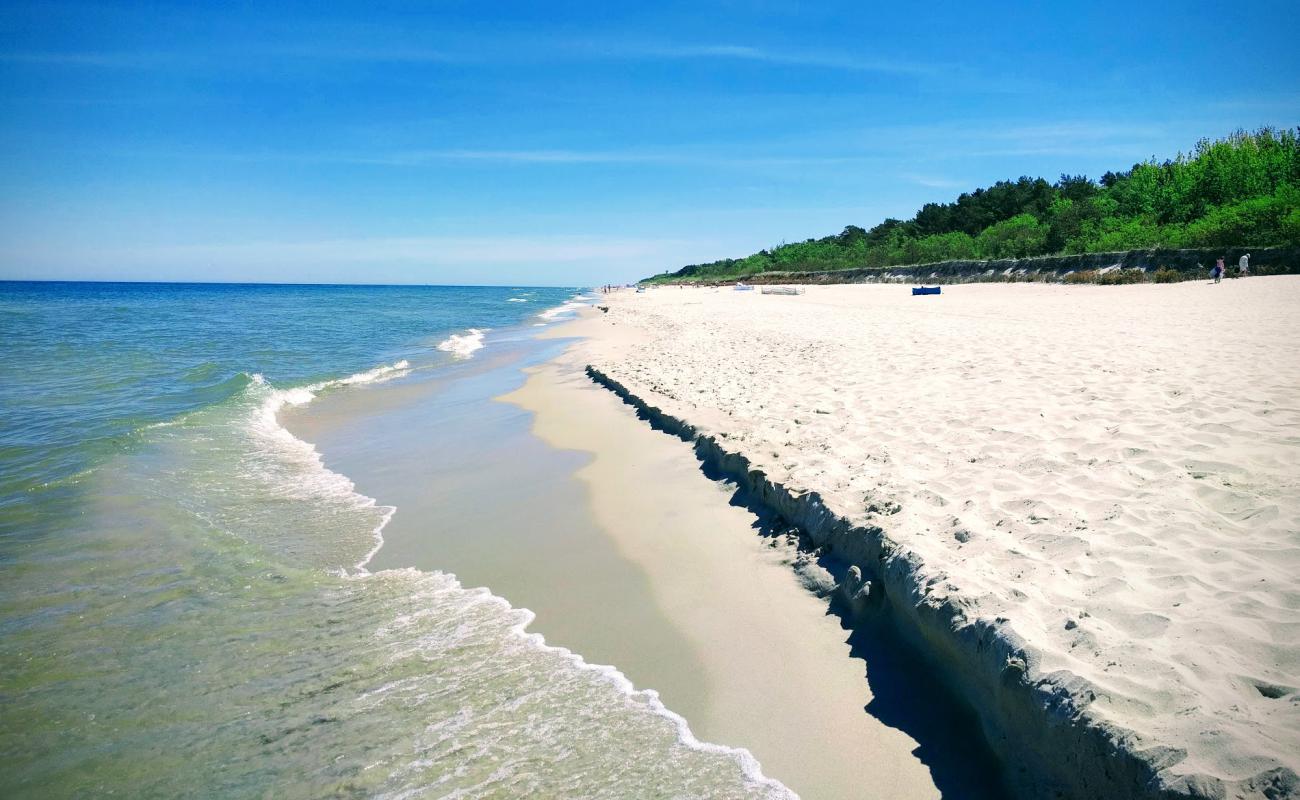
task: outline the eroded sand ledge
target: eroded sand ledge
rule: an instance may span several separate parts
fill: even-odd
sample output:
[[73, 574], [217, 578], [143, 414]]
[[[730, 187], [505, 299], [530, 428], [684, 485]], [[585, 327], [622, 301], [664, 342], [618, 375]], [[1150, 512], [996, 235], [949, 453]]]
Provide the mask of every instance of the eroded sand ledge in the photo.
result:
[[[840, 569], [839, 591], [865, 613], [887, 613], [979, 713], [991, 745], [1017, 767], [1023, 796], [1108, 797], [1289, 797], [1299, 792], [1296, 774], [1295, 500], [1280, 495], [1294, 485], [1295, 436], [1254, 440], [1291, 429], [1297, 412], [1285, 399], [1295, 387], [1296, 280], [1269, 279], [1224, 286], [1103, 288], [971, 287], [974, 303], [891, 311], [882, 287], [822, 288], [799, 300], [678, 289], [617, 299], [587, 351], [591, 379], [615, 391], [655, 424], [693, 443], [700, 459], [737, 480], [755, 499], [795, 525]], [[1022, 356], [1055, 359], [1054, 369], [1031, 374], [1042, 407], [1011, 409], [1022, 417], [1075, 411], [1067, 418], [1008, 424], [996, 414], [1000, 379], [983, 385], [993, 404], [954, 397], [956, 423], [985, 435], [1004, 434], [1018, 457], [1012, 471], [1034, 468], [1039, 480], [999, 487], [1000, 472], [931, 467], [921, 480], [887, 480], [914, 467], [895, 440], [883, 440], [857, 423], [833, 432], [826, 422], [862, 393], [860, 380], [890, 363], [862, 365], [841, 356], [868, 354], [842, 340], [848, 326], [887, 326], [926, 349], [926, 333], [966, 334], [939, 357], [939, 372], [918, 364], [916, 380], [929, 393], [953, 391], [942, 369], [992, 355], [978, 327], [954, 325], [948, 315], [978, 319], [992, 310], [1012, 319], [987, 317], [990, 336], [1019, 326], [1030, 345]], [[1202, 421], [1179, 443], [1139, 424], [1153, 402], [1146, 388], [1122, 384], [1164, 363], [1176, 388], [1150, 389], [1193, 396], [1164, 413], [1169, 427]], [[988, 479], [991, 491], [1028, 505], [1023, 523], [1047, 527], [996, 532], [988, 511], [937, 478]], [[1108, 449], [1076, 434], [1097, 422], [1079, 409], [1138, 429], [1135, 439], [1184, 448], [1160, 455], [1187, 468], [1174, 477], [1132, 439]], [[1057, 325], [1070, 337], [1123, 332], [1131, 348], [1096, 360], [1095, 347], [1061, 353]], [[1101, 514], [1085, 501], [1051, 495], [1055, 484], [1072, 482], [1099, 501], [1128, 492], [1143, 513]], [[1179, 553], [1180, 536], [1161, 532], [1168, 526], [1206, 525], [1193, 533], [1208, 542], [1205, 552]], [[1142, 354], [1143, 335], [1188, 336], [1182, 325], [1212, 315], [1181, 348], [1159, 343]], [[893, 454], [866, 482], [855, 480], [875, 442]], [[916, 506], [931, 484], [939, 511], [898, 513], [897, 501]], [[797, 376], [762, 375], [769, 388], [745, 382], [765, 361], [775, 370], [804, 370]], [[1064, 377], [1076, 375], [1090, 396], [1082, 405], [1068, 399]], [[817, 433], [847, 435], [820, 452], [809, 455]], [[1268, 352], [1277, 343], [1267, 371], [1241, 366]], [[1100, 586], [1129, 596], [1091, 605]], [[1042, 540], [1046, 556], [1033, 558], [1015, 549]], [[900, 392], [897, 376], [876, 372], [879, 385]], [[988, 541], [968, 559], [959, 552], [973, 538]], [[1015, 305], [1037, 301], [1046, 307], [1025, 315]], [[1231, 335], [1232, 354], [1215, 349], [1221, 335]], [[1051, 452], [1050, 436], [1069, 443], [1067, 452]], [[824, 386], [798, 385], [821, 370]], [[1001, 560], [985, 551], [1005, 548], [1014, 555]], [[763, 347], [784, 346], [795, 361]], [[865, 307], [885, 318], [866, 322]], [[1089, 474], [1115, 466], [1118, 476]]]

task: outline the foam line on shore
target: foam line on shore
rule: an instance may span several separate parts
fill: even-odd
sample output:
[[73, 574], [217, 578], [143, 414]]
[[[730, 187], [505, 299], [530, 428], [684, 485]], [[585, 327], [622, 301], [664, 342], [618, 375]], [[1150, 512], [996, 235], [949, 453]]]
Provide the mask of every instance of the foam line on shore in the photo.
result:
[[[323, 390], [385, 381], [409, 374], [410, 364], [405, 360], [341, 378], [288, 389], [275, 389], [259, 374], [251, 376], [250, 389], [265, 393], [248, 420], [251, 430], [274, 456], [300, 467], [301, 486], [310, 498], [342, 501], [358, 508], [373, 509], [380, 513], [379, 521], [370, 532], [374, 544], [352, 568], [332, 570], [344, 580], [366, 580], [394, 574], [425, 575], [431, 574], [411, 568], [373, 572], [368, 567], [385, 543], [384, 530], [397, 511], [397, 506], [379, 504], [377, 500], [357, 491], [354, 482], [345, 475], [329, 468], [315, 445], [297, 437], [280, 423], [279, 414], [285, 407], [307, 405]], [[797, 794], [778, 780], [765, 775], [757, 758], [747, 749], [702, 741], [693, 733], [686, 718], [666, 707], [654, 689], [639, 689], [615, 666], [588, 663], [581, 655], [565, 648], [548, 644], [541, 633], [527, 631], [536, 615], [528, 608], [515, 608], [508, 600], [492, 593], [488, 587], [465, 589], [453, 573], [439, 572], [454, 588], [465, 592], [473, 601], [494, 604], [519, 616], [510, 631], [533, 647], [558, 654], [580, 671], [591, 671], [626, 696], [643, 700], [648, 711], [672, 723], [676, 741], [686, 748], [733, 759], [751, 786], [762, 787], [784, 800], [800, 800]], [[471, 329], [470, 333], [477, 336], [481, 347], [482, 331]]]
[[[263, 450], [275, 458], [297, 466], [300, 470], [290, 491], [303, 492], [308, 499], [342, 502], [357, 509], [374, 509], [381, 516], [371, 532], [372, 545], [352, 570], [367, 575], [367, 565], [384, 545], [383, 530], [396, 512], [395, 506], [379, 504], [376, 499], [358, 492], [352, 480], [326, 466], [320, 453], [314, 445], [295, 436], [280, 423], [279, 414], [285, 407], [306, 405], [316, 399], [319, 392], [337, 388], [379, 383], [409, 374], [409, 361], [402, 360], [390, 365], [383, 365], [339, 379], [323, 381], [300, 387], [284, 389], [273, 388], [260, 373], [253, 375], [248, 389], [264, 393], [247, 420], [248, 428], [260, 442]], [[267, 480], [274, 481], [276, 476], [268, 475]]]
[[[556, 654], [578, 671], [594, 673], [627, 697], [642, 700], [649, 712], [670, 722], [675, 729], [676, 741], [688, 749], [728, 757], [734, 760], [751, 786], [765, 788], [784, 800], [799, 800], [799, 795], [778, 780], [764, 775], [757, 759], [747, 749], [702, 741], [696, 737], [685, 718], [665, 706], [654, 689], [639, 689], [615, 666], [590, 663], [583, 656], [564, 647], [547, 643], [543, 634], [526, 630], [535, 621], [535, 614], [528, 608], [514, 606], [506, 599], [495, 594], [487, 587], [465, 588], [455, 574], [447, 572], [428, 572], [411, 567], [402, 567], [373, 573], [363, 570], [341, 576], [348, 580], [364, 580], [398, 576], [410, 578], [437, 576], [446, 582], [433, 591], [442, 592], [453, 591], [461, 593], [469, 603], [497, 606], [503, 614], [514, 618], [510, 633], [539, 650]], [[411, 595], [413, 600], [421, 600], [421, 590]], [[385, 686], [371, 692], [385, 692]]]
[[586, 304], [577, 298], [582, 296], [578, 296], [561, 305], [547, 309], [535, 315], [546, 322], [554, 322], [582, 307]]
[[[747, 749], [701, 741], [692, 732], [686, 719], [665, 706], [654, 689], [636, 689], [632, 681], [614, 666], [588, 663], [581, 655], [562, 647], [548, 644], [541, 633], [526, 631], [536, 617], [533, 611], [521, 607], [521, 620], [512, 631], [539, 648], [557, 653], [581, 670], [592, 670], [629, 697], [642, 697], [651, 712], [668, 720], [675, 728], [677, 741], [689, 749], [730, 757], [736, 761], [745, 777], [755, 785], [763, 786], [790, 800], [799, 800], [799, 796], [778, 780], [765, 776], [757, 759]], [[486, 588], [481, 590], [490, 601], [500, 603], [511, 609], [509, 602], [493, 594]]]
[[436, 346], [438, 350], [450, 353], [456, 360], [465, 360], [471, 358], [475, 352], [484, 346], [484, 336], [490, 329], [470, 328], [463, 334], [453, 334]]
[[1297, 786], [1295, 773], [1281, 767], [1237, 782], [1205, 775], [1176, 776], [1162, 771], [1183, 759], [1183, 751], [1160, 746], [1143, 748], [1133, 734], [1094, 715], [1088, 707], [1097, 689], [1081, 677], [1062, 671], [1032, 678], [1039, 657], [1004, 620], [969, 619], [959, 598], [932, 599], [933, 576], [918, 555], [897, 545], [877, 526], [856, 526], [831, 511], [816, 492], [796, 493], [771, 480], [742, 454], [725, 449], [716, 438], [650, 404], [590, 364], [585, 371], [593, 381], [616, 394], [655, 427], [692, 444], [701, 463], [735, 480], [753, 501], [800, 530], [818, 550], [844, 564], [851, 577], [839, 580], [838, 598], [850, 608], [849, 625], [854, 614], [883, 613], [906, 640], [915, 646], [941, 679], [975, 710], [991, 749], [1016, 769], [1008, 771], [1007, 780], [1022, 797], [1109, 798], [1217, 798], [1239, 795], [1288, 796]]

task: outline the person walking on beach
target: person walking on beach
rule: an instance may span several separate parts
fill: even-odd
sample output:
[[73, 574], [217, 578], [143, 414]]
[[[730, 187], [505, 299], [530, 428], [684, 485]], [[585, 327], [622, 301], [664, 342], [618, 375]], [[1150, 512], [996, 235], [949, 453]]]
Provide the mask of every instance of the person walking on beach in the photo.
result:
[[1217, 259], [1215, 266], [1212, 269], [1213, 283], [1219, 283], [1223, 275], [1225, 267], [1224, 262], [1224, 258], [1221, 257]]
[[1249, 273], [1249, 262], [1250, 254], [1248, 253], [1241, 256], [1239, 260], [1239, 275], [1243, 277], [1247, 276]]

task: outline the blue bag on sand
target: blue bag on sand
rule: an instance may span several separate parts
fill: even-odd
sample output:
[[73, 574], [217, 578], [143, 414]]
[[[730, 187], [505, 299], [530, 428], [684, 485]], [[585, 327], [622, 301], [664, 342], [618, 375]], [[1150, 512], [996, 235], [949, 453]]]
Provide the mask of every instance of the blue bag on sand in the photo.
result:
[[941, 287], [937, 286], [931, 287], [920, 286], [922, 287], [912, 287], [912, 295], [937, 295], [941, 293]]

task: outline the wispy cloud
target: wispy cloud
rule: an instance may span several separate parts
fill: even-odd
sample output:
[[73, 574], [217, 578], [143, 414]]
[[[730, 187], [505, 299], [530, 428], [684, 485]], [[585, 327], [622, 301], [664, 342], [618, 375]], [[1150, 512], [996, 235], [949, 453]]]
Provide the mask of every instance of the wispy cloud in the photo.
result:
[[247, 45], [223, 49], [180, 51], [44, 51], [0, 52], [0, 63], [34, 66], [99, 68], [104, 69], [152, 69], [161, 67], [227, 70], [252, 66], [249, 62], [352, 62], [404, 64], [466, 64], [479, 60], [471, 56], [433, 49], [393, 47], [357, 48], [325, 47], [308, 44], [274, 44], [270, 45]]
[[197, 160], [276, 164], [304, 163], [419, 169], [458, 165], [528, 169], [572, 169], [629, 166], [749, 171], [832, 168], [884, 169], [901, 180], [935, 189], [961, 188], [967, 182], [951, 177], [952, 168], [940, 165], [954, 160], [987, 157], [1071, 156], [1112, 158], [1119, 164], [1153, 156], [1171, 157], [1179, 146], [1191, 146], [1175, 131], [1156, 125], [1114, 123], [1107, 121], [1069, 121], [989, 124], [978, 119], [933, 124], [819, 131], [814, 136], [748, 143], [746, 147], [727, 150], [705, 142], [681, 142], [662, 146], [600, 149], [585, 147], [537, 147], [525, 142], [516, 147], [440, 147], [399, 149], [359, 146], [315, 151], [264, 149], [212, 151], [181, 149], [132, 149], [113, 152], [120, 158], [146, 160]]
[[394, 153], [374, 159], [374, 163], [389, 163], [395, 165], [417, 165], [443, 161], [490, 162], [512, 164], [557, 164], [672, 163], [681, 157], [666, 153], [652, 153], [632, 151], [587, 151], [556, 149], [525, 150], [448, 149], [444, 150], [419, 150]]
[[258, 47], [250, 52], [263, 57], [325, 61], [426, 64], [462, 64], [478, 60], [466, 54], [439, 49], [395, 46], [381, 47], [337, 47], [306, 44], [287, 44]]
[[639, 42], [569, 42], [550, 40], [523, 40], [507, 43], [486, 43], [474, 49], [395, 45], [387, 42], [381, 46], [353, 46], [307, 42], [242, 43], [239, 47], [166, 52], [96, 51], [37, 51], [0, 53], [0, 62], [35, 65], [113, 68], [148, 68], [166, 65], [221, 66], [229, 67], [247, 59], [427, 64], [508, 64], [552, 63], [557, 60], [733, 60], [780, 66], [795, 66], [832, 70], [918, 76], [936, 75], [951, 66], [890, 59], [866, 58], [852, 54], [829, 51], [784, 50], [741, 44], [706, 44], [686, 45]]
[[128, 249], [114, 254], [164, 264], [172, 260], [195, 262], [212, 261], [251, 265], [289, 262], [352, 263], [410, 262], [435, 265], [526, 263], [564, 263], [628, 259], [661, 253], [682, 243], [666, 239], [628, 239], [593, 236], [477, 237], [405, 237], [246, 242], [209, 244], [205, 243]]
[[753, 167], [805, 166], [856, 163], [876, 160], [868, 156], [750, 155], [739, 155], [701, 152], [616, 150], [612, 151], [558, 150], [509, 150], [450, 149], [446, 150], [426, 150], [397, 153], [369, 159], [372, 164], [417, 165], [443, 161], [473, 161], [511, 164], [560, 165], [601, 164], [651, 164], [688, 166]]
[[643, 43], [616, 43], [618, 44], [594, 46], [592, 50], [606, 57], [633, 59], [697, 60], [702, 59], [748, 61], [787, 66], [801, 66], [846, 71], [855, 71], [920, 76], [937, 74], [944, 69], [943, 65], [925, 64], [903, 60], [864, 58], [851, 54], [829, 51], [807, 51], [775, 49], [741, 44], [704, 44], [686, 45]]
[[962, 187], [965, 182], [948, 178], [917, 174], [903, 174], [900, 177], [909, 182], [930, 188], [942, 188], [946, 189]]
[[836, 139], [846, 150], [851, 147], [843, 144], [846, 139], [855, 140], [858, 147], [895, 158], [914, 157], [926, 160], [991, 157], [1065, 156], [1124, 158], [1143, 158], [1176, 146], [1183, 140], [1175, 135], [1173, 126], [1100, 120], [1069, 120], [1045, 122], [1017, 122], [971, 119], [948, 121], [927, 125], [894, 126], [864, 129], [853, 135], [840, 132]]
[[767, 169], [877, 163], [882, 160], [878, 156], [861, 154], [824, 155], [788, 154], [764, 154], [740, 155], [701, 150], [665, 150], [497, 149], [450, 148], [368, 152], [343, 150], [310, 152], [258, 150], [242, 151], [147, 150], [127, 149], [113, 151], [113, 155], [121, 158], [147, 160], [199, 160], [244, 163], [298, 163], [420, 168], [454, 163], [529, 167], [603, 165], [654, 165], [704, 168]]
[[0, 63], [40, 66], [67, 66], [118, 69], [147, 68], [176, 62], [183, 57], [180, 53], [160, 51], [83, 51], [60, 52], [52, 51], [19, 51], [15, 52], [0, 52]]
[[1300, 93], [1278, 93], [1272, 94], [1245, 95], [1215, 100], [1207, 104], [1214, 109], [1235, 112], [1288, 112], [1293, 113], [1300, 112]]
[[1074, 143], [1109, 140], [1119, 137], [1151, 137], [1163, 135], [1164, 131], [1160, 126], [1152, 124], [1139, 124], [1111, 121], [1079, 121], [1075, 120], [1038, 124], [1016, 125], [988, 129], [981, 134], [986, 139], [1023, 142]]

